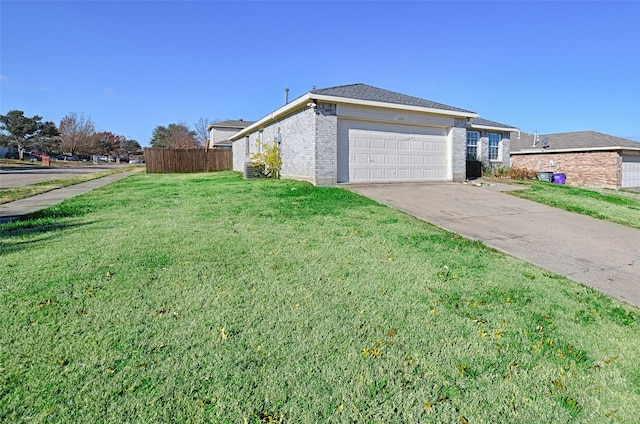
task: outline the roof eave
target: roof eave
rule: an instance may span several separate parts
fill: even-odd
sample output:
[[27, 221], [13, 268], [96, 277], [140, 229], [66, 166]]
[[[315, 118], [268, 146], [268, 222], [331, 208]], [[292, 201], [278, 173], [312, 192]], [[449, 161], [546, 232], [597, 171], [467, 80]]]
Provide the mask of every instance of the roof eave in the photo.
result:
[[431, 108], [418, 106], [408, 105], [397, 103], [375, 101], [358, 99], [345, 97], [333, 96], [318, 94], [311, 94], [311, 98], [316, 100], [335, 103], [352, 104], [360, 105], [383, 108], [389, 108], [403, 110], [415, 111], [419, 112], [452, 116], [468, 118], [476, 118], [480, 115], [474, 112], [453, 111], [444, 109]]
[[310, 99], [310, 93], [308, 93], [295, 100], [282, 106], [275, 111], [243, 129], [229, 138], [230, 141], [235, 141], [251, 133], [257, 129], [266, 126], [266, 124], [275, 120], [289, 113], [306, 105], [306, 104]]
[[350, 98], [317, 94], [309, 92], [304, 95], [285, 105], [235, 134], [228, 139], [235, 141], [249, 134], [273, 121], [302, 107], [306, 106], [308, 102], [313, 100], [332, 103], [352, 104], [365, 106], [412, 111], [458, 117], [469, 118], [477, 118], [479, 114], [472, 112], [454, 111], [393, 103], [363, 100]]
[[488, 130], [498, 131], [505, 132], [515, 132], [519, 130], [518, 128], [506, 127], [502, 127], [492, 126], [477, 124], [469, 124], [468, 127], [473, 129]]

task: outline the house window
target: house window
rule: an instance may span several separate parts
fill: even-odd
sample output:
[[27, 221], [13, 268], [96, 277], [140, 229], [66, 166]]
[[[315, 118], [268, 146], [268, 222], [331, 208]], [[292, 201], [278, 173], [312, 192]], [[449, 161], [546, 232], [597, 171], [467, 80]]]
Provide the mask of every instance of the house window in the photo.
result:
[[476, 131], [467, 131], [466, 146], [466, 160], [477, 160], [477, 152], [479, 137], [479, 133]]
[[246, 156], [248, 157], [250, 153], [250, 140], [249, 136], [246, 136], [245, 139], [245, 146]]
[[488, 155], [490, 161], [494, 160], [498, 160], [499, 156], [499, 147], [501, 138], [500, 134], [494, 133], [488, 133]]

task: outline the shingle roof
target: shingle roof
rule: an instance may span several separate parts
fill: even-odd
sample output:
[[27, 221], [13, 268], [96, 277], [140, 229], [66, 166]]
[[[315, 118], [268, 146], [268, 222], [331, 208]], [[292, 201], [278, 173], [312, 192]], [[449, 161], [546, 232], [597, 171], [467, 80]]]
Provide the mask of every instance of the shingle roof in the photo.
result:
[[241, 119], [239, 120], [227, 120], [219, 122], [214, 123], [209, 125], [210, 128], [214, 128], [218, 127], [223, 128], [235, 128], [242, 129], [247, 127], [255, 122], [256, 121], [246, 121]]
[[418, 98], [364, 84], [363, 83], [354, 84], [332, 87], [322, 89], [312, 90], [311, 93], [314, 94], [348, 98], [361, 100], [391, 103], [451, 111], [470, 113], [476, 113], [471, 111], [427, 100]]
[[577, 151], [598, 148], [618, 147], [627, 148], [640, 149], [640, 142], [630, 140], [593, 131], [582, 131], [578, 132], [573, 132], [539, 135], [537, 145], [533, 148], [533, 135], [522, 133], [520, 139], [516, 137], [511, 137], [511, 152], [517, 152], [523, 150], [542, 149], [541, 142], [545, 139], [547, 139], [545, 151], [562, 150], [573, 150]]
[[518, 128], [513, 126], [500, 123], [493, 121], [488, 120], [483, 118], [477, 117], [478, 118], [473, 118], [468, 122], [472, 125], [477, 125], [491, 127], [510, 129], [513, 128]]

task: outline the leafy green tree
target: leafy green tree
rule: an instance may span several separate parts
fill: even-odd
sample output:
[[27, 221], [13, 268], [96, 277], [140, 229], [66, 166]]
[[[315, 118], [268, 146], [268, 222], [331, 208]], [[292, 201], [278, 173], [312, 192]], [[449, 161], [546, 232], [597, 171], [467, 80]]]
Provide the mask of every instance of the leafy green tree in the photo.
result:
[[11, 110], [5, 115], [0, 115], [0, 143], [7, 145], [16, 145], [18, 149], [20, 161], [24, 159], [24, 150], [29, 144], [39, 146], [43, 151], [45, 146], [51, 147], [55, 145], [60, 134], [54, 123], [50, 121], [42, 122], [42, 117], [35, 115], [30, 118], [25, 116], [23, 111], [17, 110]]
[[154, 129], [150, 143], [151, 147], [174, 148], [199, 148], [201, 146], [196, 137], [196, 132], [190, 129], [183, 123], [171, 124], [167, 127], [159, 125]]
[[140, 144], [137, 140], [131, 139], [127, 139], [124, 143], [124, 148], [127, 152], [127, 156], [136, 155], [141, 155], [143, 152], [142, 148]]
[[123, 155], [125, 138], [124, 136], [114, 134], [111, 132], [102, 131], [93, 135], [93, 154], [106, 155], [119, 157]]

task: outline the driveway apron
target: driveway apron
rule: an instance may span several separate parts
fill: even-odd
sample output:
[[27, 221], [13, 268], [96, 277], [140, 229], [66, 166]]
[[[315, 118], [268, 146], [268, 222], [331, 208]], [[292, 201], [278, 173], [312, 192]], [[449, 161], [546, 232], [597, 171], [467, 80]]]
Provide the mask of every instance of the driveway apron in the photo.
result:
[[553, 208], [507, 194], [499, 190], [507, 185], [481, 186], [459, 183], [426, 184], [407, 183], [403, 184], [347, 185], [343, 187], [443, 228], [471, 239], [479, 240], [491, 247], [555, 273], [591, 287], [640, 308], [640, 230]]

